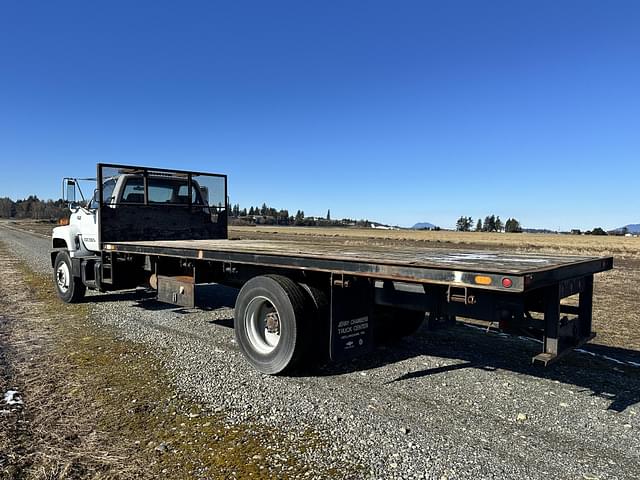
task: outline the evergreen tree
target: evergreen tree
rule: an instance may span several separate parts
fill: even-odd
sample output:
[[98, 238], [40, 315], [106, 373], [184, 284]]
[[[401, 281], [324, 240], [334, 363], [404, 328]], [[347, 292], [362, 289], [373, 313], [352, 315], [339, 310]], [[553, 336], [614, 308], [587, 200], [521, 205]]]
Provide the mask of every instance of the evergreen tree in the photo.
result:
[[456, 229], [459, 231], [470, 231], [473, 222], [471, 217], [468, 217], [462, 216], [457, 220], [456, 225]]
[[331, 219], [330, 210], [328, 210], [326, 218], [327, 221], [331, 221]]
[[519, 222], [514, 218], [510, 218], [506, 221], [505, 226], [505, 232], [510, 233], [521, 233], [522, 229]]
[[488, 232], [495, 232], [496, 230], [496, 219], [495, 215], [490, 215], [492, 216], [486, 216], [484, 221], [483, 230], [483, 231]]
[[476, 225], [476, 232], [478, 232], [482, 231], [483, 227], [482, 222], [483, 221], [479, 218]]

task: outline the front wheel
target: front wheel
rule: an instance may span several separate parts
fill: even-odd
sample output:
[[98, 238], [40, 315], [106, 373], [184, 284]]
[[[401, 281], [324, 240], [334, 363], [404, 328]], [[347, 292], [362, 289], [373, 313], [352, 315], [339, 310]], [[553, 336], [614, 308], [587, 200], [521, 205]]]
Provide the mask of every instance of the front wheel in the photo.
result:
[[79, 301], [83, 298], [86, 291], [86, 287], [78, 277], [74, 277], [72, 273], [72, 266], [70, 257], [67, 251], [60, 251], [57, 255], [54, 264], [54, 283], [56, 291], [60, 299], [66, 303], [74, 303]]
[[278, 275], [265, 275], [250, 279], [242, 288], [236, 300], [234, 320], [235, 338], [243, 354], [258, 371], [267, 374], [280, 374], [300, 364], [308, 343], [309, 307], [306, 292], [294, 281], [286, 277]]

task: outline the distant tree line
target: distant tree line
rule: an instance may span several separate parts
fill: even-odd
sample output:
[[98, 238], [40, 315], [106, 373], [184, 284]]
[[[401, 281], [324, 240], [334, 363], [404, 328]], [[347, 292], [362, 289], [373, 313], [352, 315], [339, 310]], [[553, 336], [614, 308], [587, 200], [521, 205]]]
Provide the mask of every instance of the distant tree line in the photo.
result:
[[[307, 217], [303, 211], [298, 209], [294, 216], [286, 209], [278, 209], [271, 207], [264, 203], [259, 207], [242, 208], [236, 203], [230, 207], [229, 217], [237, 223], [242, 224], [286, 225], [309, 226], [354, 226], [367, 227], [371, 226], [371, 221], [364, 219], [358, 220], [346, 218], [339, 220], [332, 220], [330, 209], [324, 217]], [[8, 197], [0, 198], [0, 218], [8, 218], [49, 220], [56, 221], [69, 215], [68, 204], [63, 200], [40, 200], [36, 195], [32, 195], [27, 198], [14, 201]]]
[[[519, 221], [514, 218], [509, 218], [504, 224], [500, 218], [500, 217], [493, 214], [485, 217], [484, 222], [479, 217], [475, 225], [475, 232], [499, 232], [504, 231], [508, 233], [519, 233], [523, 231]], [[456, 230], [468, 232], [472, 230], [474, 223], [473, 218], [469, 216], [461, 216], [456, 223]]]
[[0, 198], [0, 218], [16, 218], [57, 220], [68, 215], [68, 211], [66, 203], [62, 199], [56, 200], [40, 200], [37, 196], [31, 195], [28, 198], [14, 201], [7, 197]]
[[598, 236], [615, 235], [625, 235], [629, 230], [625, 228], [609, 232], [605, 231], [602, 227], [596, 227], [592, 230], [583, 231], [576, 229], [571, 230], [571, 234], [578, 235], [594, 235]]
[[242, 207], [236, 203], [230, 207], [229, 215], [232, 222], [238, 225], [247, 224], [272, 225], [316, 226], [354, 226], [369, 227], [372, 223], [366, 219], [357, 220], [345, 218], [339, 220], [331, 218], [331, 213], [329, 209], [325, 217], [319, 217], [307, 216], [303, 210], [297, 210], [295, 214], [291, 214], [288, 209], [277, 209], [269, 206], [264, 202], [261, 207]]
[[[621, 228], [607, 232], [602, 227], [597, 227], [591, 230], [582, 231], [578, 229], [572, 229], [571, 232], [561, 232], [545, 229], [523, 229], [519, 221], [514, 218], [510, 218], [503, 224], [499, 216], [491, 215], [485, 217], [484, 222], [479, 218], [475, 225], [475, 232], [493, 232], [520, 233], [524, 231], [528, 233], [570, 233], [576, 235], [594, 235], [598, 236], [611, 235], [624, 235], [628, 232], [628, 228]], [[471, 231], [473, 224], [473, 218], [466, 216], [460, 216], [456, 223], [456, 231]]]

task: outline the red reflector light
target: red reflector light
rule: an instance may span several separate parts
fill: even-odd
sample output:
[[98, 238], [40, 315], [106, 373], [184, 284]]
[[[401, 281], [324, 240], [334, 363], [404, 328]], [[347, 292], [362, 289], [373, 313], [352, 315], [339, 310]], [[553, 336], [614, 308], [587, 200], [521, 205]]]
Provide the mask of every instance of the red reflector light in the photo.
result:
[[502, 286], [506, 288], [508, 288], [512, 287], [513, 283], [511, 279], [506, 277], [502, 279]]

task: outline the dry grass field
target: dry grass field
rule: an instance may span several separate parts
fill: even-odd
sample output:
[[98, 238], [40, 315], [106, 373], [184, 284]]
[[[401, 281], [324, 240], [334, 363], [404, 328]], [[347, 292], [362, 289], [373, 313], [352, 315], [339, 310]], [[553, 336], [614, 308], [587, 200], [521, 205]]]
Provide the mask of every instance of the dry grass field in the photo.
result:
[[263, 235], [307, 236], [316, 238], [337, 239], [355, 243], [363, 241], [370, 242], [419, 242], [431, 247], [484, 248], [497, 249], [504, 248], [526, 252], [553, 252], [577, 255], [611, 255], [621, 258], [640, 258], [640, 238], [607, 236], [564, 235], [556, 234], [515, 234], [472, 232], [440, 231], [394, 230], [347, 228], [289, 227], [258, 226], [254, 227], [230, 227], [230, 235], [246, 236]]
[[[303, 237], [312, 238], [316, 241], [336, 241], [347, 244], [367, 243], [372, 244], [417, 243], [429, 247], [476, 249], [506, 249], [525, 252], [552, 252], [573, 255], [610, 255], [620, 259], [640, 259], [640, 238], [612, 236], [563, 235], [557, 234], [518, 234], [462, 232], [450, 231], [382, 230], [377, 229], [349, 228], [255, 226], [251, 227], [233, 226], [229, 228], [231, 238], [298, 238]], [[9, 225], [35, 233], [50, 235], [52, 230], [56, 225], [45, 221], [26, 221], [10, 221]]]

